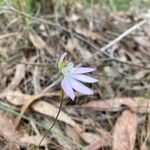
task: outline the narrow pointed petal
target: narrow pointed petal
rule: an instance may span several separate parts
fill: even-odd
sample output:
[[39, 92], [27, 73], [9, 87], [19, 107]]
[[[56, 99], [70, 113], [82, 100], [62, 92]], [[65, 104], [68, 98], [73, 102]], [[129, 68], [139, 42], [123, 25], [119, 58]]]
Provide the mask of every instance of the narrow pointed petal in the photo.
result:
[[75, 69], [74, 73], [79, 74], [92, 72], [96, 69], [95, 68], [83, 67], [75, 67]]
[[75, 94], [67, 78], [64, 78], [61, 82], [61, 84], [62, 88], [67, 95], [73, 100], [75, 99]]
[[74, 74], [76, 75], [70, 75], [72, 78], [77, 80], [80, 81], [88, 83], [94, 83], [98, 81], [98, 80], [88, 76], [79, 74]]
[[93, 91], [78, 81], [71, 78], [69, 78], [69, 82], [72, 88], [77, 91], [84, 94], [89, 95], [93, 94]]
[[66, 51], [65, 54], [64, 52], [60, 58], [59, 58], [58, 62], [58, 66], [60, 69], [61, 63], [62, 63], [64, 59], [67, 54]]

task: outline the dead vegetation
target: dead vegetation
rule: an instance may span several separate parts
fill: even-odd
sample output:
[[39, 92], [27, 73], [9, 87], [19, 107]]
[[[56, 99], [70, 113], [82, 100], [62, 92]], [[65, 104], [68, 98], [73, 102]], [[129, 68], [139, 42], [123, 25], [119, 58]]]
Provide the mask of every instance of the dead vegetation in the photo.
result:
[[[144, 12], [139, 15], [135, 13], [131, 15], [121, 12], [114, 13], [110, 15], [104, 10], [98, 5], [90, 7], [86, 9], [76, 3], [72, 7], [65, 5], [57, 8], [49, 4], [53, 8], [50, 13], [45, 10], [45, 13], [37, 14], [37, 16], [26, 13], [22, 10], [9, 7], [2, 11], [0, 15], [1, 20], [0, 25], [0, 123], [0, 149], [16, 150], [23, 149], [34, 149], [34, 146], [38, 144], [45, 132], [53, 121], [58, 111], [60, 90], [60, 74], [57, 67], [57, 61], [60, 55], [64, 52], [69, 53], [69, 59], [77, 64], [80, 63], [85, 66], [90, 66], [98, 68], [93, 75], [99, 82], [93, 86], [94, 91], [94, 95], [88, 96], [78, 95], [74, 102], [67, 97], [65, 97], [62, 110], [58, 118], [58, 121], [49, 135], [41, 144], [41, 149], [64, 149], [73, 150], [77, 149], [100, 150], [148, 150], [150, 147], [150, 122], [149, 118], [150, 108], [150, 41], [150, 25], [149, 21], [150, 13]], [[118, 37], [121, 37], [110, 46], [108, 45]], [[124, 38], [119, 36], [127, 33]], [[133, 30], [134, 25], [139, 25]], [[133, 32], [128, 33], [131, 28]]]

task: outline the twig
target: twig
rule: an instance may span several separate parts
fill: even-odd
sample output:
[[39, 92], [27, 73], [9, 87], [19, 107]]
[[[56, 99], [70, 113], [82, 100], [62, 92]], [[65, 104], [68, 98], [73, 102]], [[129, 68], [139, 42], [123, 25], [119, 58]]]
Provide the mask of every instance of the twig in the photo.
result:
[[112, 46], [121, 40], [129, 34], [137, 29], [146, 23], [146, 20], [143, 20], [141, 21], [130, 28], [124, 32], [116, 38], [107, 44], [107, 45], [100, 49], [100, 52], [104, 52], [105, 51]]

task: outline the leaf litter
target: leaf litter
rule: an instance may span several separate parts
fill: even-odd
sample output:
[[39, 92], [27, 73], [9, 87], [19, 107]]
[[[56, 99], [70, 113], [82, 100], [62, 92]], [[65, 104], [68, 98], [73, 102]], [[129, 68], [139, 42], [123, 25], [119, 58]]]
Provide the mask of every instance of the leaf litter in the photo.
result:
[[[0, 111], [0, 117], [1, 115], [0, 119], [1, 121], [0, 128], [0, 132], [2, 136], [10, 142], [12, 142], [18, 145], [25, 147], [28, 145], [33, 144], [38, 144], [42, 137], [42, 135], [29, 135], [27, 132], [27, 128], [26, 130], [25, 126], [21, 125], [19, 129], [16, 129], [14, 125], [15, 123], [15, 118], [10, 114], [6, 113], [2, 111]], [[43, 145], [45, 145], [49, 143], [50, 141], [51, 140], [45, 139], [42, 144]]]
[[[1, 120], [0, 131], [0, 135], [9, 142], [14, 142], [18, 145], [27, 149], [29, 145], [37, 144], [44, 134], [44, 130], [31, 126], [32, 130], [36, 130], [34, 135], [29, 135], [28, 128], [31, 123], [23, 120], [21, 116], [25, 114], [34, 118], [46, 125], [46, 119], [51, 120], [48, 122], [52, 123], [58, 111], [58, 107], [60, 88], [59, 84], [53, 84], [57, 79], [57, 58], [64, 52], [69, 52], [72, 62], [73, 60], [77, 65], [80, 61], [85, 66], [89, 65], [98, 69], [93, 75], [99, 80], [99, 84], [93, 86], [95, 94], [92, 96], [86, 97], [78, 95], [76, 101], [72, 103], [66, 96], [56, 127], [60, 133], [76, 142], [76, 144], [62, 140], [61, 137], [54, 136], [50, 133], [41, 145], [50, 150], [55, 145], [55, 149], [78, 149], [82, 147], [92, 150], [104, 149], [129, 149], [129, 150], [141, 148], [142, 149], [148, 149], [148, 143], [150, 140], [149, 134], [144, 131], [148, 123], [150, 110], [149, 96], [150, 90], [150, 74], [149, 70], [150, 66], [150, 52], [149, 37], [150, 33], [149, 26], [149, 21], [131, 34], [102, 52], [100, 48], [103, 47], [127, 30], [139, 21], [144, 18], [145, 14], [138, 19], [136, 12], [131, 18], [125, 13], [116, 13], [112, 16], [98, 11], [103, 9], [99, 6], [94, 6], [94, 14], [93, 8], [83, 9], [81, 5], [75, 3], [71, 10], [68, 10], [70, 14], [57, 8], [61, 13], [55, 14], [48, 19], [49, 23], [33, 19], [33, 28], [29, 32], [24, 25], [17, 21], [12, 23], [11, 21], [16, 15], [12, 13], [8, 15], [2, 14], [7, 18], [6, 22], [10, 24], [7, 28], [4, 21], [0, 22], [0, 53], [0, 99], [3, 103], [8, 104], [15, 108], [21, 114], [16, 119], [9, 113], [0, 111]], [[44, 89], [48, 89], [47, 93], [43, 93]], [[142, 139], [139, 143], [139, 136]], [[138, 132], [140, 127], [142, 132]], [[9, 28], [12, 33], [8, 32]], [[106, 53], [107, 57], [102, 54]], [[52, 21], [56, 20], [56, 24]], [[144, 121], [143, 117], [147, 118]]]

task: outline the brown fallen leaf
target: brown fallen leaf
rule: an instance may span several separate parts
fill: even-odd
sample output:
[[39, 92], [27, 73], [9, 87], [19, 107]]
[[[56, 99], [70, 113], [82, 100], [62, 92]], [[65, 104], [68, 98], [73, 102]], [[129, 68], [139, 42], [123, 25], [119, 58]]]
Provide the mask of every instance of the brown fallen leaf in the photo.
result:
[[98, 34], [93, 32], [90, 30], [84, 29], [86, 28], [82, 28], [79, 26], [75, 28], [75, 31], [80, 34], [88, 38], [91, 38], [93, 40], [99, 40], [100, 42], [100, 38]]
[[[49, 103], [44, 101], [39, 102], [35, 103], [35, 102], [40, 100], [40, 98], [46, 96], [50, 97], [55, 96], [59, 96], [59, 93], [57, 92], [49, 93], [45, 93], [37, 95], [26, 95], [16, 92], [10, 92], [10, 96], [9, 98], [6, 91], [1, 95], [0, 96], [1, 98], [6, 96], [8, 101], [9, 99], [10, 98], [20, 98], [17, 104], [16, 103], [16, 101], [11, 100], [11, 103], [15, 104], [15, 105], [22, 104], [23, 101], [23, 106], [22, 106], [20, 115], [19, 116], [16, 121], [16, 129], [19, 126], [22, 116], [27, 110], [30, 106], [36, 111], [42, 114], [55, 118], [57, 113], [58, 113], [58, 108], [55, 107]], [[61, 111], [60, 116], [59, 114], [58, 120], [62, 121], [74, 127], [77, 131], [81, 131], [81, 129], [79, 125], [69, 116], [65, 113]], [[36, 103], [33, 105], [31, 104]], [[16, 94], [18, 95], [15, 95]]]
[[120, 116], [116, 122], [113, 132], [113, 140], [112, 149], [115, 150], [133, 150], [134, 148], [135, 141], [136, 137], [136, 133], [137, 119], [137, 114], [133, 112], [129, 111], [131, 110], [127, 110], [123, 112], [121, 116]]
[[81, 136], [84, 141], [89, 144], [90, 143], [94, 141], [96, 141], [101, 138], [100, 137], [98, 134], [89, 132], [84, 132], [80, 134], [82, 135]]
[[25, 75], [25, 65], [23, 64], [18, 64], [16, 67], [16, 69], [15, 74], [13, 79], [9, 85], [6, 89], [7, 90], [15, 90], [17, 88], [24, 77]]
[[[138, 44], [144, 47], [150, 47], [149, 39], [145, 36], [135, 36], [134, 39]], [[148, 52], [147, 54], [149, 54]]]
[[112, 137], [111, 133], [107, 131], [102, 128], [100, 128], [98, 129], [100, 136], [100, 138], [96, 140], [95, 140], [90, 143], [89, 144], [87, 147], [88, 150], [97, 150], [103, 147], [107, 146], [111, 146], [112, 144]]
[[55, 52], [52, 48], [48, 47], [41, 37], [35, 33], [31, 33], [30, 32], [29, 37], [32, 43], [36, 48], [41, 49], [46, 49], [49, 55], [50, 54], [53, 58], [55, 56]]
[[145, 143], [143, 143], [140, 149], [141, 150], [148, 150], [148, 148]]
[[25, 100], [29, 98], [30, 96], [26, 94], [24, 94], [20, 91], [18, 91], [6, 90], [8, 91], [4, 91], [4, 92], [0, 94], [0, 98], [4, 100], [5, 99], [10, 103], [16, 106], [20, 106], [24, 104]]
[[66, 135], [75, 141], [79, 143], [83, 143], [82, 142], [81, 138], [78, 132], [76, 132], [76, 130], [72, 127], [68, 125], [66, 125], [66, 130], [65, 128]]
[[[26, 95], [22, 94], [22, 98], [24, 95], [24, 99], [22, 99], [23, 101], [23, 106], [22, 106], [20, 115], [17, 119], [16, 124], [16, 129], [18, 127], [22, 116], [26, 111], [34, 102], [38, 100], [42, 97], [46, 96], [50, 97], [54, 96], [58, 96], [61, 95], [57, 92], [52, 92], [54, 93], [44, 93], [37, 95]], [[21, 95], [19, 95], [20, 97], [21, 99]]]
[[136, 102], [137, 101], [135, 101], [131, 98], [125, 97], [127, 98], [117, 98], [105, 100], [97, 101], [91, 101], [88, 103], [81, 106], [84, 107], [88, 107], [100, 110], [101, 111], [118, 111], [122, 109], [122, 106], [126, 106], [132, 110], [132, 111], [136, 111], [136, 110], [138, 106]]
[[138, 98], [134, 98], [134, 99], [136, 102], [138, 106], [137, 111], [139, 113], [150, 113], [150, 99], [147, 99], [143, 97], [136, 97]]
[[[6, 139], [11, 142], [13, 142], [17, 144], [22, 146], [26, 146], [30, 144], [33, 144], [38, 145], [39, 141], [41, 140], [42, 136], [38, 135], [30, 136], [27, 134], [27, 131], [23, 125], [22, 124], [18, 130], [16, 130], [15, 125], [15, 118], [10, 114], [6, 113], [1, 110], [0, 111], [0, 134]], [[41, 145], [43, 146], [44, 145], [49, 143], [51, 141], [46, 138], [46, 140], [45, 138]]]
[[[45, 101], [39, 101], [37, 102], [36, 102], [31, 106], [33, 110], [42, 114], [55, 118], [57, 114], [59, 109], [54, 106], [51, 104]], [[61, 111], [58, 117], [58, 120], [62, 121], [75, 128], [77, 132], [78, 130], [78, 132], [82, 131], [81, 127], [68, 115], [62, 111]]]
[[12, 104], [16, 106], [19, 106], [26, 105], [27, 108], [26, 109], [35, 101], [42, 97], [51, 97], [55, 96], [59, 97], [60, 93], [59, 95], [59, 92], [44, 93], [42, 94], [36, 95], [32, 95], [24, 94], [20, 91], [19, 90], [15, 91], [9, 90], [7, 90], [5, 91], [0, 94], [0, 97], [2, 100], [7, 99], [5, 100]]
[[139, 97], [131, 98], [127, 97], [125, 98], [117, 98], [105, 100], [97, 101], [91, 101], [88, 103], [81, 106], [82, 107], [87, 108], [91, 108], [101, 111], [105, 111], [114, 112], [119, 111], [123, 109], [123, 106], [125, 106], [132, 110], [132, 111], [140, 113], [150, 113], [150, 103], [149, 99], [143, 98], [144, 97]]
[[100, 139], [96, 140], [92, 142], [87, 146], [87, 150], [98, 150], [103, 147], [108, 146], [112, 145], [111, 144], [111, 142], [104, 139]]

